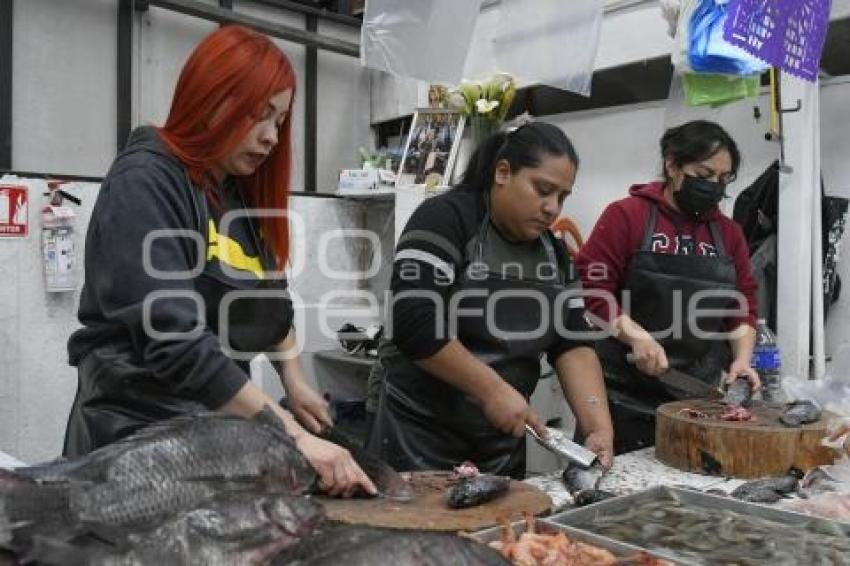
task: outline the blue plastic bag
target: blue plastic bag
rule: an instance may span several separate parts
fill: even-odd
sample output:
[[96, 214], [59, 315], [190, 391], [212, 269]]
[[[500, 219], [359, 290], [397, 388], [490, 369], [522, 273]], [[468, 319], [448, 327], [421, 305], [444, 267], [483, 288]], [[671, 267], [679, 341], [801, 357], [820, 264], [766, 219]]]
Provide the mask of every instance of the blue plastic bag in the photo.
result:
[[702, 0], [693, 12], [689, 25], [690, 38], [689, 51], [689, 60], [692, 71], [707, 73], [741, 75], [752, 75], [767, 71], [769, 66], [740, 48], [729, 43], [723, 37], [724, 24], [727, 16], [727, 8], [728, 0]]

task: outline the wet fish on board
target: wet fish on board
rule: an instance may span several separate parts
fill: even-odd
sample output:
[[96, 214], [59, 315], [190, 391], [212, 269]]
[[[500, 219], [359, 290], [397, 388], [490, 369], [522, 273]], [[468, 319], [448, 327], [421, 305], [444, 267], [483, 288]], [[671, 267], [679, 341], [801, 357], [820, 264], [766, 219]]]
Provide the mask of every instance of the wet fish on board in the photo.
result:
[[809, 400], [800, 400], [789, 403], [780, 418], [780, 422], [787, 427], [797, 427], [816, 422], [821, 418], [822, 411], [818, 404]]
[[510, 478], [488, 474], [480, 474], [470, 478], [462, 478], [448, 490], [447, 495], [448, 506], [456, 509], [476, 506], [491, 501], [504, 495], [510, 490]]

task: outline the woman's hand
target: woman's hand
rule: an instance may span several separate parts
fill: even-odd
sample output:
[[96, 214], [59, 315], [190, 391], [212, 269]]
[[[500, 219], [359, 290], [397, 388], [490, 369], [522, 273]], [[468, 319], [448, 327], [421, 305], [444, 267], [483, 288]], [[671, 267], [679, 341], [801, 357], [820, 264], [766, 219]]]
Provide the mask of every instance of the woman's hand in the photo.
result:
[[749, 381], [753, 392], [759, 391], [762, 387], [762, 383], [758, 374], [751, 366], [749, 360], [741, 360], [735, 359], [729, 367], [728, 371], [724, 377], [724, 381], [727, 385], [731, 385], [739, 377], [746, 377]]
[[492, 425], [504, 433], [520, 438], [525, 434], [525, 424], [531, 425], [538, 434], [545, 438], [548, 434], [545, 427], [522, 395], [506, 382], [500, 382], [496, 388], [482, 400], [483, 412]]
[[348, 450], [304, 432], [295, 441], [298, 448], [304, 455], [320, 477], [319, 488], [333, 496], [351, 497], [357, 489], [361, 488], [372, 496], [378, 494], [375, 486], [354, 460]]
[[614, 456], [613, 439], [613, 430], [602, 430], [589, 433], [585, 440], [585, 447], [593, 452], [597, 454], [600, 463], [605, 469], [609, 469], [613, 463]]
[[304, 381], [300, 380], [287, 380], [286, 385], [287, 397], [291, 411], [298, 421], [309, 431], [315, 434], [319, 434], [333, 425], [329, 410], [329, 403], [324, 399]]
[[664, 348], [655, 340], [648, 336], [645, 338], [639, 339], [632, 342], [632, 348], [633, 362], [642, 373], [653, 376], [658, 376], [664, 373], [669, 367], [669, 363]]

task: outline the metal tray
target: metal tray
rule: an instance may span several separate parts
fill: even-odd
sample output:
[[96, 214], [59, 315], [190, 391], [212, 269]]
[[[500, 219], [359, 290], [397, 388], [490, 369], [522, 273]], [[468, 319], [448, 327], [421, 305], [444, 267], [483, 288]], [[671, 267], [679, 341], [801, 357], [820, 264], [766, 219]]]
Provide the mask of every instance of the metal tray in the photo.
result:
[[[635, 556], [642, 551], [657, 557], [670, 559], [665, 555], [654, 552], [650, 553], [641, 547], [600, 536], [591, 532], [575, 529], [569, 526], [548, 521], [548, 519], [535, 519], [535, 531], [546, 534], [554, 534], [560, 531], [564, 532], [570, 539], [590, 544], [610, 551], [619, 559], [624, 559]], [[474, 533], [472, 536], [477, 540], [485, 544], [500, 539], [502, 528], [497, 526]], [[526, 521], [516, 521], [511, 524], [516, 536], [526, 531]]]
[[[673, 499], [685, 505], [689, 506], [730, 511], [743, 516], [757, 517], [790, 526], [800, 526], [800, 534], [813, 527], [820, 527], [820, 532], [835, 531], [850, 539], [850, 524], [843, 523], [794, 512], [742, 501], [733, 498], [711, 495], [696, 491], [663, 486], [658, 486], [635, 494], [614, 498], [580, 508], [571, 509], [547, 517], [545, 521], [564, 526], [570, 526], [575, 532], [591, 532], [572, 526], [590, 522], [595, 518], [601, 516], [615, 516], [624, 512], [636, 505], [666, 499]], [[703, 563], [689, 558], [671, 554], [666, 554], [656, 549], [651, 552], [660, 557], [674, 560], [681, 564], [699, 564]], [[626, 544], [649, 552], [649, 550], [632, 543], [615, 540], [599, 534], [593, 534], [599, 539]]]

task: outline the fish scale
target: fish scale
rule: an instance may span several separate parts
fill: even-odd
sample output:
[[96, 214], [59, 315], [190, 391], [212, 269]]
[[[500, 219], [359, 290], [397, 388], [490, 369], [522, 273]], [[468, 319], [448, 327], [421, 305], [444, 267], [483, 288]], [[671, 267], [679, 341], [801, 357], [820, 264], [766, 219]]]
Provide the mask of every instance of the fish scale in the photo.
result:
[[[268, 409], [252, 420], [215, 413], [177, 418], [152, 425], [125, 439], [72, 461], [60, 461], [19, 470], [22, 477], [50, 484], [14, 485], [0, 492], [0, 511], [11, 508], [17, 514], [12, 518], [5, 518], [0, 514], [0, 527], [8, 519], [38, 523], [45, 517], [63, 516], [69, 527], [80, 528], [83, 523], [106, 529], [153, 523], [164, 520], [179, 512], [198, 507], [218, 492], [250, 488], [300, 495], [314, 487], [317, 476], [275, 416]], [[43, 513], [38, 505], [23, 505], [26, 500], [44, 501]]]

